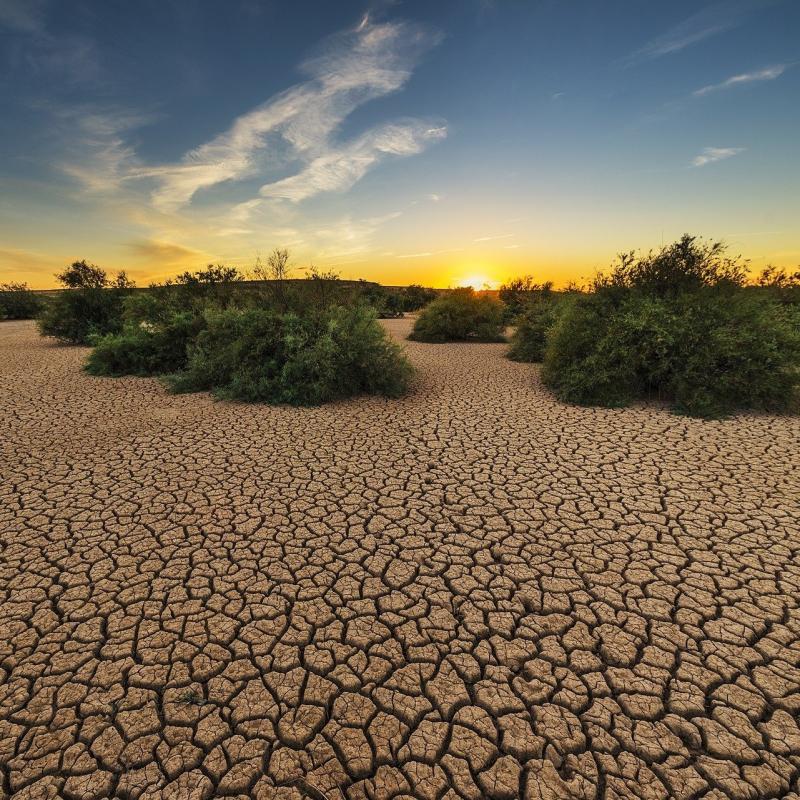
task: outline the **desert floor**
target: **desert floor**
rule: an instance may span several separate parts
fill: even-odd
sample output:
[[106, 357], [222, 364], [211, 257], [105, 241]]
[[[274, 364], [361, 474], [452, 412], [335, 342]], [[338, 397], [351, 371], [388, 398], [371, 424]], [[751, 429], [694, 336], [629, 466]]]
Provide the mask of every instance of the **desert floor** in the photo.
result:
[[[800, 418], [751, 415], [717, 423], [685, 419], [658, 408], [591, 410], [560, 405], [540, 386], [537, 367], [507, 362], [502, 345], [407, 345], [418, 372], [413, 394], [399, 401], [362, 398], [313, 410], [216, 403], [208, 395], [169, 396], [151, 379], [99, 379], [80, 372], [86, 351], [39, 339], [32, 323], [1, 323], [0, 345], [0, 798], [98, 797], [413, 798], [797, 798], [800, 786]], [[400, 337], [409, 321], [386, 323]]]

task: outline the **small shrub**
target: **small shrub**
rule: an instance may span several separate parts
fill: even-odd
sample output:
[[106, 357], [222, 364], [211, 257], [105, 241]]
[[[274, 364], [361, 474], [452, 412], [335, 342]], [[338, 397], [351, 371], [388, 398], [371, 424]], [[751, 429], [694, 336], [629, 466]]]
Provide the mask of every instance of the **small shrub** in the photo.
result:
[[122, 316], [125, 290], [93, 288], [94, 289], [74, 289], [62, 291], [47, 300], [38, 321], [40, 332], [46, 336], [51, 336], [67, 343], [76, 344], [88, 344], [93, 336], [119, 332], [122, 327]]
[[318, 309], [325, 309], [337, 305], [343, 305], [351, 299], [349, 290], [343, 286], [337, 273], [332, 270], [321, 271], [312, 264], [308, 269], [305, 291], [303, 295], [307, 303], [309, 302]]
[[56, 274], [57, 280], [65, 287], [71, 289], [98, 289], [106, 287], [108, 283], [107, 273], [101, 268], [95, 265], [88, 263], [84, 260], [74, 262], [61, 273]]
[[402, 295], [402, 310], [408, 312], [413, 312], [421, 309], [437, 298], [439, 294], [435, 289], [427, 288], [417, 284], [413, 284], [404, 288]]
[[32, 291], [26, 283], [12, 283], [0, 284], [0, 320], [16, 320], [33, 319], [38, 315], [42, 304], [40, 297]]
[[262, 303], [282, 312], [286, 312], [301, 307], [302, 301], [295, 287], [289, 282], [289, 276], [292, 270], [290, 255], [288, 249], [275, 248], [270, 254], [264, 264], [258, 256], [253, 272], [253, 278], [261, 283], [257, 293], [261, 296]]
[[762, 271], [756, 280], [755, 291], [767, 294], [774, 298], [789, 309], [797, 327], [800, 328], [800, 270], [793, 272], [767, 265]]
[[90, 374], [109, 376], [134, 375], [143, 376], [178, 372], [186, 367], [188, 346], [196, 338], [204, 322], [203, 317], [182, 313], [176, 315], [166, 324], [128, 323], [121, 332], [94, 338], [92, 342], [94, 348], [87, 360], [86, 369]]
[[503, 308], [499, 302], [487, 295], [476, 294], [471, 288], [460, 288], [439, 296], [425, 308], [416, 320], [412, 331], [408, 338], [415, 341], [438, 343], [458, 341], [485, 342], [504, 342]]
[[412, 369], [398, 346], [390, 340], [369, 309], [359, 305], [350, 307], [328, 307], [302, 316], [262, 309], [238, 311], [209, 312], [206, 316], [207, 325], [190, 348], [190, 356], [186, 371], [171, 380], [172, 390], [180, 392], [212, 389], [220, 396], [233, 399], [295, 405], [314, 405], [359, 394], [377, 394], [394, 397], [407, 391]]
[[544, 356], [542, 378], [561, 400], [581, 405], [599, 405], [613, 407], [628, 404], [633, 398], [633, 375], [626, 358], [608, 348], [611, 315], [608, 304], [594, 294], [576, 298], [565, 307], [550, 334]]
[[161, 285], [154, 285], [149, 288], [159, 299], [162, 304], [171, 307], [172, 311], [198, 311], [208, 305], [223, 308], [232, 307], [242, 302], [243, 288], [241, 284], [245, 277], [234, 267], [209, 264], [206, 268], [192, 272], [187, 271]]
[[361, 301], [374, 309], [378, 318], [398, 318], [403, 316], [403, 298], [398, 292], [390, 290], [378, 284], [361, 280], [359, 284], [359, 296]]
[[67, 288], [47, 300], [38, 321], [39, 328], [42, 335], [51, 336], [68, 343], [77, 344], [88, 344], [93, 337], [120, 332], [123, 324], [123, 304], [134, 285], [122, 271], [113, 280], [109, 280], [105, 271], [84, 261], [76, 261], [56, 277]]
[[549, 331], [555, 323], [559, 305], [559, 301], [554, 293], [548, 292], [528, 302], [521, 313], [516, 317], [516, 327], [511, 338], [511, 346], [507, 355], [511, 360], [538, 363], [543, 360]]
[[550, 281], [540, 284], [536, 283], [532, 276], [523, 276], [511, 280], [501, 286], [498, 296], [504, 307], [504, 317], [507, 323], [512, 323], [523, 313], [529, 304], [540, 298], [551, 294], [553, 285]]

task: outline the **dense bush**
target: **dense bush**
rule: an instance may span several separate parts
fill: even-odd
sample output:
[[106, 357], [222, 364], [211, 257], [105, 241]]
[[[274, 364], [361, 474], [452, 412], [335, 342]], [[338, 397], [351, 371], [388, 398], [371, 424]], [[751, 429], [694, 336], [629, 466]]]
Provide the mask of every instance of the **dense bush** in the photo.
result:
[[41, 335], [51, 336], [67, 343], [76, 344], [88, 344], [93, 336], [116, 332], [122, 328], [122, 318], [123, 298], [119, 289], [69, 289], [47, 299], [38, 321]]
[[403, 299], [399, 292], [388, 289], [378, 284], [361, 280], [359, 284], [359, 299], [365, 304], [373, 308], [378, 318], [398, 318], [403, 316]]
[[593, 290], [617, 294], [630, 290], [645, 294], [664, 297], [674, 297], [684, 293], [711, 287], [716, 288], [730, 288], [743, 286], [747, 275], [746, 267], [740, 259], [727, 257], [725, 247], [721, 242], [707, 243], [685, 233], [680, 240], [657, 251], [638, 256], [633, 252], [621, 254], [618, 262], [608, 274], [599, 276], [594, 280]]
[[0, 320], [19, 320], [35, 318], [39, 312], [42, 304], [40, 297], [30, 289], [26, 283], [12, 283], [0, 284]]
[[543, 360], [546, 347], [548, 334], [556, 320], [560, 299], [558, 295], [548, 290], [529, 300], [516, 317], [516, 326], [511, 338], [511, 346], [507, 354], [510, 359], [525, 362], [539, 362]]
[[190, 356], [186, 371], [170, 381], [174, 390], [181, 392], [211, 389], [225, 398], [297, 405], [314, 405], [359, 394], [379, 394], [395, 398], [406, 391], [412, 369], [398, 346], [390, 340], [370, 309], [358, 305], [349, 307], [328, 307], [302, 316], [265, 309], [207, 313], [207, 325], [190, 348]]
[[424, 309], [416, 320], [409, 339], [416, 341], [439, 343], [457, 341], [486, 342], [497, 342], [504, 341], [503, 331], [504, 327], [502, 305], [491, 296], [475, 293], [473, 289], [467, 287], [454, 290], [439, 296]]
[[110, 376], [131, 375], [157, 375], [178, 372], [186, 367], [188, 346], [196, 338], [205, 323], [202, 316], [184, 312], [175, 314], [168, 322], [148, 323], [127, 323], [120, 333], [112, 333], [92, 339], [94, 348], [87, 361], [86, 368], [90, 374]]
[[437, 298], [439, 293], [434, 289], [421, 286], [417, 284], [411, 284], [403, 289], [402, 296], [402, 311], [413, 312], [421, 309]]
[[56, 277], [67, 288], [47, 300], [37, 322], [42, 335], [54, 337], [62, 341], [74, 344], [88, 344], [93, 337], [119, 332], [123, 324], [123, 304], [134, 285], [122, 271], [113, 279], [109, 279], [105, 271], [84, 261], [77, 261]]
[[768, 294], [743, 286], [744, 272], [737, 261], [726, 259], [721, 246], [699, 244], [691, 237], [685, 237], [674, 245], [639, 259], [625, 255], [610, 276], [598, 278], [592, 294], [574, 297], [558, 316], [548, 340], [542, 374], [545, 381], [561, 399], [578, 404], [620, 406], [638, 398], [661, 398], [670, 401], [677, 412], [704, 417], [722, 417], [739, 408], [778, 410], [793, 407], [800, 384], [800, 331], [791, 311]]
[[531, 275], [512, 279], [501, 286], [498, 295], [504, 307], [504, 317], [507, 323], [515, 322], [520, 315], [525, 311], [528, 305], [542, 297], [552, 294], [553, 282], [536, 283]]
[[793, 272], [767, 265], [762, 271], [756, 281], [757, 290], [770, 296], [790, 309], [797, 324], [800, 328], [800, 270]]
[[[155, 299], [136, 301], [141, 304], [140, 309], [150, 313], [157, 312], [160, 316], [169, 318], [173, 313], [184, 312], [200, 313], [207, 306], [225, 308], [241, 305], [246, 299], [249, 293], [243, 286], [244, 276], [234, 267], [209, 264], [206, 268], [192, 272], [187, 271], [161, 284], [152, 284], [147, 292]], [[127, 316], [132, 317], [137, 311], [136, 306], [131, 306]]]

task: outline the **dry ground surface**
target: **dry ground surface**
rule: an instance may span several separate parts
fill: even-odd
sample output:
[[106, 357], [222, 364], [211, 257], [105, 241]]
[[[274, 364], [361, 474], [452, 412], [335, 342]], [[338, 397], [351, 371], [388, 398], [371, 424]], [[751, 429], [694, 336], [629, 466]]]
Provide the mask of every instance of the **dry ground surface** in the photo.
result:
[[[503, 345], [407, 345], [419, 373], [412, 394], [403, 400], [359, 399], [312, 410], [216, 403], [206, 395], [169, 397], [154, 379], [93, 379], [79, 369], [86, 351], [40, 340], [31, 323], [3, 323], [0, 337], [0, 796], [21, 798], [433, 798], [797, 798], [800, 781], [800, 528], [800, 420], [756, 415], [712, 423], [676, 417], [661, 409], [589, 410], [555, 403], [539, 384], [537, 368], [505, 361]], [[408, 320], [386, 323], [398, 337], [408, 330]]]

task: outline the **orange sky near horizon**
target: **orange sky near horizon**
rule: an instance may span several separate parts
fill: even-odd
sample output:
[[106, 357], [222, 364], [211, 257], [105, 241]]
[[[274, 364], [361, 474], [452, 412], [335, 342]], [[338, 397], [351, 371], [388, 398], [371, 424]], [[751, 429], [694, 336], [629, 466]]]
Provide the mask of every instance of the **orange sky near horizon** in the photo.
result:
[[[400, 260], [386, 254], [349, 259], [316, 259], [300, 251], [292, 252], [292, 278], [304, 278], [307, 273], [307, 265], [313, 264], [320, 270], [336, 272], [343, 279], [366, 279], [389, 285], [407, 285], [413, 283], [440, 288], [469, 285], [494, 289], [513, 277], [531, 275], [538, 281], [553, 281], [558, 289], [572, 282], [583, 283], [608, 267], [615, 259], [617, 251], [610, 248], [593, 258], [588, 255], [570, 258], [553, 254], [540, 255], [516, 250], [513, 254], [492, 252], [485, 248], [468, 254], [461, 250], [442, 254], [422, 252]], [[259, 255], [262, 260], [269, 254], [269, 249], [254, 250], [251, 255], [235, 256], [214, 252], [175, 247], [173, 251], [158, 253], [156, 258], [136, 257], [125, 258], [114, 252], [87, 253], [88, 248], [76, 248], [76, 252], [50, 255], [0, 248], [0, 283], [23, 282], [35, 289], [50, 289], [59, 286], [54, 274], [73, 261], [83, 258], [104, 268], [111, 274], [123, 270], [140, 286], [163, 281], [184, 271], [198, 269], [209, 263], [222, 263], [236, 267], [246, 274], [252, 270]], [[751, 273], [756, 274], [767, 264], [794, 270], [800, 262], [800, 250], [786, 249], [765, 254], [754, 249], [748, 251], [729, 244], [729, 253], [742, 255], [749, 263]], [[646, 244], [637, 249], [650, 249]]]

